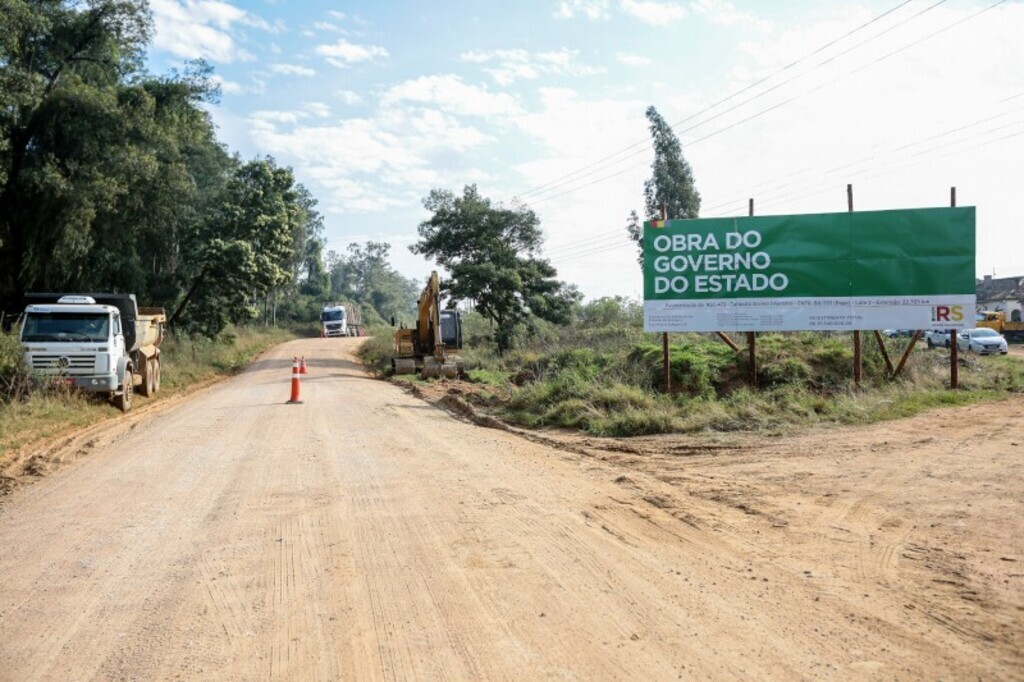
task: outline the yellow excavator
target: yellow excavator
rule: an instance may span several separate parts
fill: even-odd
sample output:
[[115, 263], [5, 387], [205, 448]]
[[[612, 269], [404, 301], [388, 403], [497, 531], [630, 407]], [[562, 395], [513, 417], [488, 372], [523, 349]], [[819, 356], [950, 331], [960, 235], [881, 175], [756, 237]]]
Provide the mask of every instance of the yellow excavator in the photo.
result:
[[440, 282], [437, 272], [433, 270], [418, 300], [418, 316], [414, 329], [400, 328], [394, 332], [392, 366], [395, 375], [414, 374], [419, 370], [424, 378], [442, 376], [453, 379], [463, 373], [462, 358], [450, 352], [462, 349], [462, 326], [460, 313], [456, 310], [442, 310], [440, 304]]

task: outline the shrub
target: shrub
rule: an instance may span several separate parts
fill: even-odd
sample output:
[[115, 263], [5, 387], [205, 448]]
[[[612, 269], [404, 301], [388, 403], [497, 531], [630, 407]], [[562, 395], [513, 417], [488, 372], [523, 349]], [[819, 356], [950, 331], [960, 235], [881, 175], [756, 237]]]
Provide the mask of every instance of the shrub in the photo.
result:
[[29, 387], [29, 374], [23, 363], [23, 352], [17, 337], [13, 334], [0, 332], [0, 402], [9, 402], [25, 395]]

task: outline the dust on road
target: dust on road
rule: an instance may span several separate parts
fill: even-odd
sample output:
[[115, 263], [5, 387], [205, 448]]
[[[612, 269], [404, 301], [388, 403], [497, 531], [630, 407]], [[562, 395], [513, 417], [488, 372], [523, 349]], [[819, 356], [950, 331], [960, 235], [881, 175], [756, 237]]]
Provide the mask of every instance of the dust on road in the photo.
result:
[[[104, 428], [83, 458], [4, 499], [0, 517], [0, 679], [486, 679], [1013, 678], [1024, 668], [1024, 477], [1019, 423], [1021, 398], [860, 429], [829, 429], [790, 438], [653, 438], [616, 441], [549, 435], [546, 443], [468, 424], [390, 385], [367, 378], [351, 354], [357, 339], [297, 341], [277, 348], [240, 376], [161, 412]], [[309, 364], [300, 407], [286, 405], [292, 355], [305, 355]]]

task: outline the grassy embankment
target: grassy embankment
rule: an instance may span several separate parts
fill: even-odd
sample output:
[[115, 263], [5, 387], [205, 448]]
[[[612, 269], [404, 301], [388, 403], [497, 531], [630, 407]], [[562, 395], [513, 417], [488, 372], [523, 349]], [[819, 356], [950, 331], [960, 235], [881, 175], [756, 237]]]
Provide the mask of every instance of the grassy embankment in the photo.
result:
[[[738, 354], [712, 334], [672, 334], [671, 339], [671, 395], [661, 390], [662, 352], [659, 334], [644, 334], [638, 308], [609, 309], [606, 301], [603, 310], [591, 311], [570, 328], [543, 327], [516, 350], [498, 358], [489, 339], [486, 324], [472, 316], [467, 320], [464, 356], [475, 389], [466, 396], [500, 418], [522, 426], [578, 429], [594, 435], [619, 436], [677, 432], [726, 431], [782, 432], [791, 427], [828, 423], [863, 424], [913, 415], [930, 408], [999, 399], [1024, 391], [1024, 362], [1012, 357], [962, 356], [959, 391], [949, 390], [949, 352], [916, 347], [900, 379], [890, 380], [873, 335], [864, 334], [862, 387], [857, 391], [852, 380], [853, 352], [852, 333], [804, 333], [762, 334], [757, 336], [758, 388], [747, 385], [748, 363], [743, 334], [735, 336], [742, 349]], [[390, 359], [390, 329], [382, 328], [364, 348], [364, 361], [383, 374]], [[906, 346], [907, 339], [884, 340], [894, 364]]]
[[[84, 426], [117, 416], [121, 413], [109, 403], [99, 398], [58, 388], [32, 388], [29, 378], [21, 366], [21, 351], [16, 337], [0, 333], [0, 455], [33, 441], [53, 436], [70, 429]], [[295, 333], [286, 329], [256, 327], [231, 330], [215, 340], [183, 338], [171, 335], [162, 344], [162, 382], [160, 394], [147, 400], [136, 392], [134, 409], [165, 398], [182, 393], [220, 377], [227, 376], [242, 370], [257, 354], [272, 346], [296, 337]]]

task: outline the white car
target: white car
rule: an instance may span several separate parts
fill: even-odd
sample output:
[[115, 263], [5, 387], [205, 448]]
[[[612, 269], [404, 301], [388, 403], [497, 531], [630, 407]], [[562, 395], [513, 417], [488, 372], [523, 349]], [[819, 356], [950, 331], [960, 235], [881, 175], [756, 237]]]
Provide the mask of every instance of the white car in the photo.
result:
[[937, 347], [949, 348], [950, 344], [950, 334], [948, 330], [930, 330], [925, 333], [925, 339], [929, 349]]
[[999, 353], [1004, 355], [1008, 353], [1008, 347], [1007, 342], [1003, 336], [991, 328], [972, 328], [958, 333], [958, 349], [963, 352], [973, 352], [981, 354], [992, 354]]

